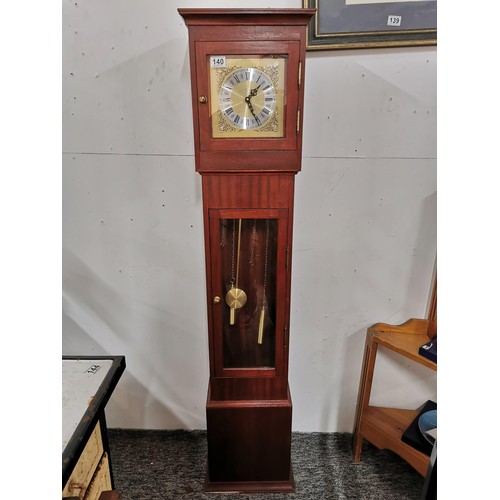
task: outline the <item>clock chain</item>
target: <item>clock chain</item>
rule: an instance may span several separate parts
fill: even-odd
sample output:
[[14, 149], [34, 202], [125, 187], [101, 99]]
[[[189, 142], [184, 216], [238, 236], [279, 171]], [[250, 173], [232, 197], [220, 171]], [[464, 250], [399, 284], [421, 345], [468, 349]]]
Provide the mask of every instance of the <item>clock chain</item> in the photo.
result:
[[257, 219], [254, 219], [250, 239], [250, 252], [249, 265], [253, 267], [255, 263], [254, 260], [255, 248], [258, 240], [257, 225]]
[[269, 245], [270, 219], [266, 219], [266, 231], [265, 250], [264, 267], [263, 288], [262, 305], [260, 314], [258, 336], [258, 344], [262, 344], [263, 340], [264, 324], [265, 312], [267, 304], [266, 290], [267, 284], [268, 257]]

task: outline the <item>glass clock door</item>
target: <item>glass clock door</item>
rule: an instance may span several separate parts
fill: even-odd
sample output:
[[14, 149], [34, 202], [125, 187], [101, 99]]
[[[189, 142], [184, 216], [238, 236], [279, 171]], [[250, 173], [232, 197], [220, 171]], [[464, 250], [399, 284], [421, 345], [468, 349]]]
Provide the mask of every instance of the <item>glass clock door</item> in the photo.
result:
[[287, 210], [211, 210], [210, 226], [212, 255], [212, 288], [219, 300], [215, 300], [213, 310], [216, 376], [274, 376], [282, 371], [282, 357], [280, 346], [283, 340], [284, 306], [286, 283], [285, 273], [286, 259], [286, 222]]

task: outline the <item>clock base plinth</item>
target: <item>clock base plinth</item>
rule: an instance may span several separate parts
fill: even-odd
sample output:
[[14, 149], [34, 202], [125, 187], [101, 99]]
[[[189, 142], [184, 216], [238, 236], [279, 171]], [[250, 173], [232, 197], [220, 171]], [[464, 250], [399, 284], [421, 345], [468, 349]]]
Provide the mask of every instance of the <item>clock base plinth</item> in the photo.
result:
[[289, 389], [284, 399], [257, 399], [213, 400], [209, 389], [207, 409], [208, 471], [205, 492], [294, 492], [294, 484], [291, 465], [291, 439], [292, 405]]
[[203, 490], [208, 493], [280, 493], [293, 493], [295, 490], [295, 486], [293, 478], [292, 470], [290, 470], [290, 481], [265, 481], [245, 482], [241, 481], [235, 482], [211, 482], [208, 477]]

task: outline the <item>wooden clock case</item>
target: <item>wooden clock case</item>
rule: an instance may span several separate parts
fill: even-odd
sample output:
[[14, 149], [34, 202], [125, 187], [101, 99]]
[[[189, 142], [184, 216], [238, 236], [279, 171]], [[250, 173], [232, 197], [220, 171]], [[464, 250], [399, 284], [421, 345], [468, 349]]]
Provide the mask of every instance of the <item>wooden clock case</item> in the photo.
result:
[[[294, 490], [291, 460], [292, 403], [288, 383], [288, 361], [294, 185], [295, 174], [300, 171], [302, 148], [302, 129], [306, 28], [315, 9], [178, 9], [189, 30], [189, 42], [196, 170], [202, 177], [210, 365], [210, 377], [207, 401], [208, 472], [205, 490], [224, 492], [290, 492]], [[281, 54], [287, 58], [283, 137], [271, 138], [213, 138], [209, 108], [205, 98], [210, 93], [207, 57], [216, 54]], [[272, 313], [273, 325], [265, 331], [263, 344], [258, 346], [255, 338], [248, 346], [243, 337], [252, 332], [241, 326], [238, 335], [225, 333], [228, 329], [228, 308], [224, 301], [224, 254], [221, 248], [231, 227], [228, 221], [243, 221], [248, 233], [252, 227], [257, 241], [264, 241], [264, 228], [272, 224], [272, 247], [274, 251], [267, 292], [271, 297], [266, 304], [266, 318]], [[253, 261], [245, 242], [252, 240], [243, 235], [241, 256], [243, 262]], [[260, 247], [256, 265], [262, 275], [264, 249]], [[241, 267], [242, 279], [249, 280], [248, 264]], [[242, 354], [233, 362], [228, 360], [235, 349]], [[265, 351], [262, 363], [256, 353], [259, 349]], [[245, 314], [242, 308], [235, 313], [237, 317]], [[249, 289], [249, 304], [255, 299]]]

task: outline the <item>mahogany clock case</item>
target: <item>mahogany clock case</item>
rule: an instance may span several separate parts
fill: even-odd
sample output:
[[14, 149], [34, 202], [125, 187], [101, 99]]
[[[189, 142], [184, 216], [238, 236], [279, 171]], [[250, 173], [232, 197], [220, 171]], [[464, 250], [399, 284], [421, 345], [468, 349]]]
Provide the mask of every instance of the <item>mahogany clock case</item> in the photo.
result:
[[295, 175], [301, 168], [303, 107], [306, 30], [315, 9], [178, 9], [189, 30], [189, 43], [196, 171], [202, 174], [210, 375], [206, 409], [207, 420], [208, 464], [206, 491], [237, 492], [291, 492], [294, 488], [291, 459], [292, 402], [288, 382], [291, 263]]

